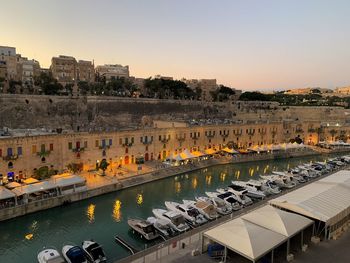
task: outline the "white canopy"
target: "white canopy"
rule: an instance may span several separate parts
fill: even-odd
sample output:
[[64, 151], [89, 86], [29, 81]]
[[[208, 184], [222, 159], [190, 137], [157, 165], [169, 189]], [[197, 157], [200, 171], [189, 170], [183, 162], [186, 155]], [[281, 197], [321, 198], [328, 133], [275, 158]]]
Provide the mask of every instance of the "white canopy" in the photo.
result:
[[10, 198], [14, 198], [15, 196], [15, 194], [11, 191], [2, 186], [0, 186], [0, 200], [2, 200]]
[[305, 217], [292, 213], [286, 212], [268, 205], [266, 205], [249, 213], [240, 217], [250, 222], [261, 226], [278, 233], [283, 235], [287, 237], [291, 237], [313, 223], [313, 221]]
[[[332, 225], [338, 222], [348, 215], [350, 214], [350, 171], [345, 170], [336, 173], [318, 181], [312, 183], [296, 190], [269, 201], [270, 204], [285, 209], [319, 220], [326, 223], [326, 225]], [[347, 174], [348, 178], [345, 178]]]
[[208, 238], [247, 258], [251, 260], [255, 260], [259, 258], [267, 253], [288, 239], [285, 236], [260, 226], [241, 218], [239, 218], [230, 221], [205, 232], [204, 235]]
[[81, 177], [77, 175], [68, 175], [70, 176], [56, 177], [53, 182], [59, 187], [61, 187], [78, 184], [86, 182], [85, 178]]
[[57, 187], [53, 182], [49, 181], [43, 181], [43, 182], [27, 185], [22, 186], [14, 189], [12, 191], [18, 196], [25, 194], [29, 194], [33, 193], [38, 192], [49, 190]]

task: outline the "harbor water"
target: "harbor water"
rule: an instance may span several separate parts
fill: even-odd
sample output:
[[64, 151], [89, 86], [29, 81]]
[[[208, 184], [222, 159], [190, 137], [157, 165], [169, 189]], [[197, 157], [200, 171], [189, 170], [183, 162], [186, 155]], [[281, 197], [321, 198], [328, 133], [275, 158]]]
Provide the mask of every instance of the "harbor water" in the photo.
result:
[[130, 231], [127, 222], [128, 217], [146, 218], [152, 215], [152, 208], [164, 208], [164, 201], [182, 201], [182, 199], [192, 199], [196, 196], [205, 195], [204, 191], [214, 191], [219, 187], [227, 186], [233, 180], [241, 180], [246, 181], [264, 174], [268, 174], [273, 170], [285, 170], [306, 162], [327, 160], [331, 155], [321, 155], [312, 157], [294, 158], [279, 160], [261, 161], [238, 164], [230, 164], [211, 167], [133, 187], [68, 205], [55, 208], [13, 219], [0, 223], [0, 262], [23, 263], [31, 263], [36, 262], [37, 252], [45, 246], [52, 246], [61, 251], [63, 244], [72, 243], [80, 245], [83, 240], [93, 239], [102, 245], [108, 257], [110, 262], [128, 256], [129, 252], [114, 241], [114, 236], [117, 234], [134, 246], [141, 249], [151, 245]]

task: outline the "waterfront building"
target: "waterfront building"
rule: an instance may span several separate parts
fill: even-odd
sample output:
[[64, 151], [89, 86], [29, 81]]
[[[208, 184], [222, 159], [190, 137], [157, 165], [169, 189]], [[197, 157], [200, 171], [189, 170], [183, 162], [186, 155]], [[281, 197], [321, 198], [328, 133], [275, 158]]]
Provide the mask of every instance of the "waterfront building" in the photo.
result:
[[96, 73], [99, 78], [105, 78], [106, 81], [109, 81], [113, 79], [122, 78], [129, 78], [129, 66], [124, 66], [117, 64], [111, 65], [113, 64], [104, 64], [106, 65], [102, 65], [96, 66]]
[[216, 79], [190, 79], [188, 80], [184, 79], [181, 81], [184, 81], [191, 89], [195, 91], [198, 89], [202, 90], [201, 91], [201, 100], [206, 101], [211, 101], [213, 100], [211, 94], [211, 92], [215, 91], [217, 88], [217, 83]]
[[251, 123], [193, 126], [169, 122], [164, 122], [157, 124], [152, 128], [107, 132], [82, 132], [62, 134], [51, 133], [37, 134], [16, 134], [1, 136], [0, 141], [0, 174], [4, 176], [8, 175], [23, 178], [31, 176], [43, 166], [60, 172], [66, 170], [68, 165], [74, 163], [86, 171], [95, 169], [97, 163], [104, 159], [112, 163], [112, 167], [120, 165], [136, 164], [138, 160], [146, 161], [156, 160], [163, 161], [172, 154], [178, 154], [186, 149], [190, 151], [204, 151], [208, 149], [220, 150], [227, 146], [243, 150], [257, 146], [285, 143], [294, 140], [298, 137], [306, 144], [314, 145], [320, 141], [334, 141], [342, 139], [348, 142], [350, 134], [350, 127], [343, 124], [334, 125], [311, 121], [305, 122], [260, 122]]
[[19, 59], [19, 58], [16, 54], [16, 48], [12, 47], [2, 46], [0, 46], [0, 61], [4, 61], [6, 63], [7, 73], [7, 79], [10, 80], [19, 80], [20, 78], [18, 77], [17, 70], [17, 63]]

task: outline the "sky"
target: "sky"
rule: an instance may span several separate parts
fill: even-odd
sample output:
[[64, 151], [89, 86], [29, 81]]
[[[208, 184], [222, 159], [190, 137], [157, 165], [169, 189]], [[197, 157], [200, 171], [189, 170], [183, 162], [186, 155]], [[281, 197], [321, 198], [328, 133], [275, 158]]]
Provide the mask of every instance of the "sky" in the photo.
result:
[[95, 60], [95, 65], [108, 64], [130, 65], [130, 74], [137, 77], [149, 77], [157, 74], [178, 78], [216, 78], [219, 83], [238, 89], [249, 90], [277, 90], [310, 87], [332, 88], [350, 85], [350, 1], [345, 0], [218, 0], [44, 0], [0, 0], [1, 16], [0, 45], [17, 47], [17, 52], [29, 58], [36, 58], [43, 67], [49, 67], [53, 56], [64, 55], [73, 55], [76, 59]]

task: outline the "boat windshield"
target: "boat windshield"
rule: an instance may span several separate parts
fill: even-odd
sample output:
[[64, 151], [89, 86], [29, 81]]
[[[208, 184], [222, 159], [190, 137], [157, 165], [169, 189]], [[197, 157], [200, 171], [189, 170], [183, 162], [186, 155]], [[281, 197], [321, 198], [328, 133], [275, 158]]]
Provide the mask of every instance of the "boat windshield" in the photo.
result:
[[185, 222], [184, 217], [181, 215], [176, 215], [178, 216], [173, 216], [175, 217], [171, 218], [171, 220], [174, 224], [178, 226], [178, 225], [186, 223]]
[[154, 229], [153, 225], [148, 225], [144, 227], [143, 226], [143, 231], [146, 233], [150, 233], [155, 232]]
[[84, 252], [80, 247], [76, 246], [69, 249], [66, 254], [67, 256], [72, 262], [77, 263], [82, 263], [86, 262], [86, 258]]
[[203, 209], [204, 212], [208, 214], [210, 214], [214, 213], [215, 210], [213, 205], [209, 205]]
[[226, 199], [227, 202], [231, 204], [235, 203], [237, 201], [232, 197], [230, 197]]
[[91, 245], [86, 249], [93, 258], [94, 260], [99, 259], [100, 255], [102, 257], [106, 256], [105, 255], [102, 249], [102, 247], [95, 243]]
[[196, 217], [200, 214], [199, 213], [196, 209], [191, 208], [193, 209], [189, 209], [187, 213], [187, 214], [192, 217]]

